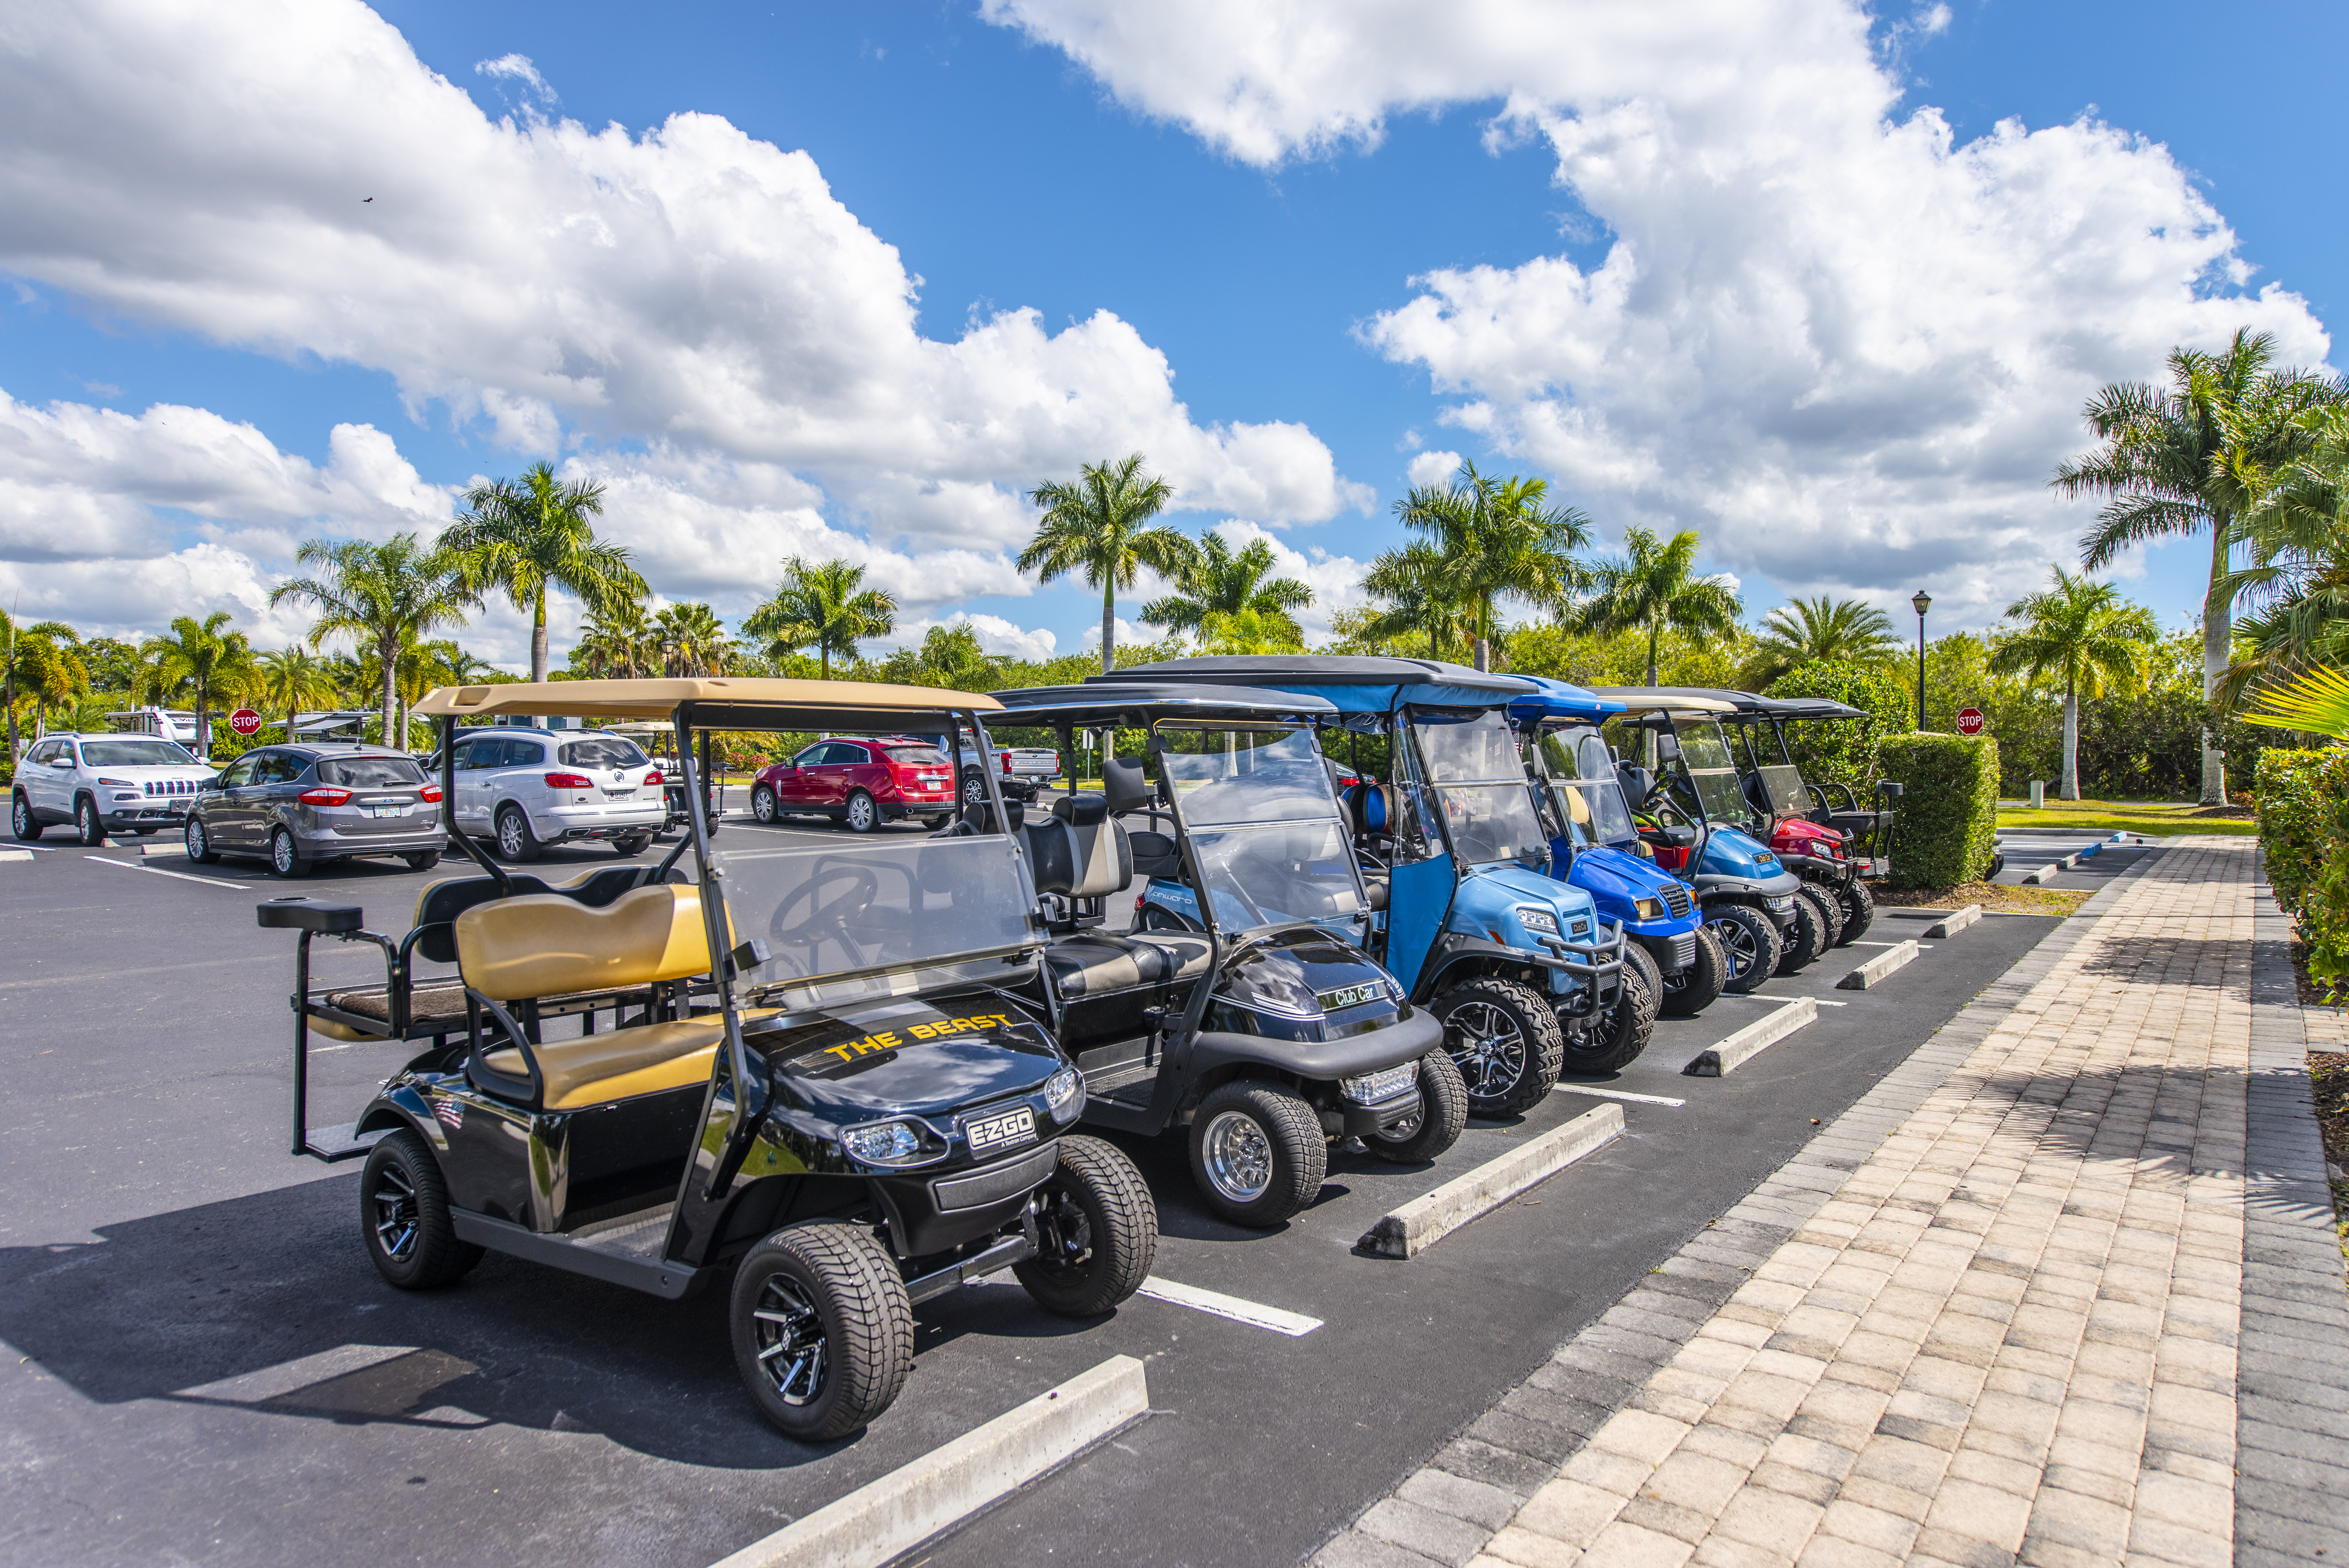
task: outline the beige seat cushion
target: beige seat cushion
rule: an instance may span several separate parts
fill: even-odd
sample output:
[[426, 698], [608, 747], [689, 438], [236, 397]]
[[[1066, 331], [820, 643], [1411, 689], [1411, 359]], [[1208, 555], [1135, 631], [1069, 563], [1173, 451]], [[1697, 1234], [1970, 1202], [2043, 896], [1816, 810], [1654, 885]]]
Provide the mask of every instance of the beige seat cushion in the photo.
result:
[[453, 923], [459, 962], [465, 983], [500, 1002], [637, 986], [698, 976], [711, 970], [698, 887], [664, 884], [637, 888], [603, 909], [592, 909], [560, 895], [532, 895], [502, 899], [466, 909]]
[[[711, 1014], [688, 1020], [637, 1026], [533, 1045], [543, 1080], [543, 1109], [574, 1109], [701, 1084], [710, 1077], [716, 1052], [724, 1040], [721, 1016]], [[489, 1054], [485, 1059], [491, 1069], [519, 1078], [527, 1075], [520, 1052], [512, 1048]], [[773, 1015], [774, 1009], [744, 1011], [743, 1022]]]

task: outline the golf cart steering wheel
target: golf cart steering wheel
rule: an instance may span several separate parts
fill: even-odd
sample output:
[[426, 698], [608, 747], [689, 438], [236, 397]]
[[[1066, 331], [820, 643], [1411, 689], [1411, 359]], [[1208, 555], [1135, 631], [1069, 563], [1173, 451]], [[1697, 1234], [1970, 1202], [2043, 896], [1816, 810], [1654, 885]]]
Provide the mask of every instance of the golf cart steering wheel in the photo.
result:
[[869, 961], [870, 954], [848, 933], [848, 924], [867, 912], [880, 893], [879, 879], [871, 868], [862, 866], [845, 867], [845, 888], [815, 906], [803, 919], [787, 927], [781, 923], [786, 905], [779, 906], [771, 921], [771, 938], [777, 942], [805, 947], [812, 952], [826, 939], [833, 940], [861, 965]]

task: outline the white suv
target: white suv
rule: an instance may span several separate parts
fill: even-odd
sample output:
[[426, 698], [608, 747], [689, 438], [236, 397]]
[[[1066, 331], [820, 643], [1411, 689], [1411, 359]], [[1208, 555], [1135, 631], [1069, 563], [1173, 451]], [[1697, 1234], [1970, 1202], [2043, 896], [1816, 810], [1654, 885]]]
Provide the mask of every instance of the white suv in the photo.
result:
[[129, 832], [142, 836], [181, 826], [189, 804], [215, 772], [174, 742], [141, 735], [53, 733], [34, 743], [17, 765], [12, 793], [12, 826], [18, 840], [36, 840], [48, 824], [71, 824], [83, 846], [102, 846], [109, 832]]
[[640, 853], [667, 819], [663, 774], [631, 739], [597, 733], [499, 727], [460, 731], [456, 741], [454, 815], [461, 831], [491, 839], [502, 858], [518, 862], [534, 859], [546, 844], [573, 840], [605, 840], [624, 857]]

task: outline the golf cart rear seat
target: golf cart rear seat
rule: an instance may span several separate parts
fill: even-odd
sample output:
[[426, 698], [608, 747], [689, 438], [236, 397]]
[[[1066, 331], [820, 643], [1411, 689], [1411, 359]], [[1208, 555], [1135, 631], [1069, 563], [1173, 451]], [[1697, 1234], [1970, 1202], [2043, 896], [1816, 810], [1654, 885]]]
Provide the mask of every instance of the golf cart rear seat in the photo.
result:
[[[1109, 817], [1105, 795], [1087, 791], [1056, 800], [1050, 818], [1027, 824], [1022, 829], [1038, 893], [1073, 899], [1106, 898], [1132, 888], [1134, 858], [1124, 826]], [[1195, 980], [1208, 970], [1211, 950], [1206, 938], [1162, 932], [1113, 933], [1091, 929], [1060, 934], [1045, 950], [1044, 960], [1061, 998], [1073, 999]]]
[[[556, 894], [498, 899], [466, 909], [454, 922], [455, 944], [465, 987], [500, 1013], [508, 1005], [578, 992], [604, 993], [689, 979], [709, 972], [710, 964], [698, 887], [663, 884], [637, 888], [599, 909]], [[529, 1098], [530, 1063], [534, 1060], [540, 1079], [536, 1107], [563, 1111], [698, 1084], [707, 1079], [724, 1037], [722, 1018], [709, 1015], [620, 1028], [596, 1034], [481, 1052], [479, 1033], [468, 1071], [480, 1087], [513, 1098]]]
[[[445, 964], [458, 960], [452, 924], [465, 910], [507, 896], [494, 877], [443, 878], [420, 889], [409, 933], [399, 945], [399, 972], [404, 972], [419, 959]], [[329, 1038], [353, 1043], [392, 1038], [395, 1032], [393, 985], [389, 983], [330, 991], [316, 1000], [331, 1017], [312, 1011], [311, 1029]], [[566, 882], [553, 885], [535, 876], [512, 876], [513, 896], [554, 895], [589, 908], [603, 908], [644, 885], [656, 870], [647, 866], [597, 867]], [[403, 1039], [438, 1038], [463, 1030], [466, 1012], [463, 984], [455, 979], [407, 984]], [[537, 999], [524, 1022], [533, 1024], [541, 1017], [585, 1012], [591, 1022], [595, 1010], [652, 1005], [655, 997], [648, 988], [635, 988], [618, 995], [599, 992]]]

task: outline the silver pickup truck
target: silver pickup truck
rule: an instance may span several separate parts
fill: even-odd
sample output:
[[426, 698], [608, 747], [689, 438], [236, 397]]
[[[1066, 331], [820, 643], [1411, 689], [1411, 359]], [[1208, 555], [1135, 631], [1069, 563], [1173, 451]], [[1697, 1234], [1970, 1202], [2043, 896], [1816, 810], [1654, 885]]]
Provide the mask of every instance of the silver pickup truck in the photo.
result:
[[985, 795], [978, 775], [983, 765], [997, 775], [998, 786], [1006, 797], [1031, 803], [1044, 785], [1061, 774], [1061, 759], [1055, 751], [1045, 748], [1017, 748], [997, 747], [985, 753], [975, 750], [969, 732], [957, 734], [954, 757], [963, 801], [968, 805], [984, 801]]

